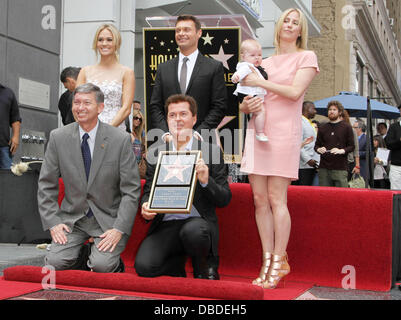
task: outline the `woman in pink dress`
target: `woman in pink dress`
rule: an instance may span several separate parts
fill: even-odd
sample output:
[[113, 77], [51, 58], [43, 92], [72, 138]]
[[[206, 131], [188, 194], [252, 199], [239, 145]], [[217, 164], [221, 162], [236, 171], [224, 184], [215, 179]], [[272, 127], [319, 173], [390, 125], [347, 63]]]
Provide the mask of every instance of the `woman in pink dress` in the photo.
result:
[[[253, 284], [272, 289], [276, 287], [281, 279], [290, 272], [286, 251], [291, 229], [291, 220], [287, 205], [287, 190], [292, 180], [297, 180], [298, 176], [302, 131], [302, 103], [307, 89], [315, 76], [319, 73], [319, 69], [315, 53], [307, 50], [307, 38], [308, 34], [306, 18], [299, 9], [287, 9], [276, 23], [275, 38], [276, 52], [273, 56], [264, 60], [262, 64], [269, 76], [269, 80], [264, 80], [252, 74], [241, 83], [247, 86], [256, 86], [264, 88], [267, 92], [264, 103], [266, 113], [265, 132], [269, 138], [269, 142], [263, 143], [256, 140], [253, 131], [247, 132], [241, 171], [248, 174], [253, 193], [255, 208], [255, 216], [263, 251], [263, 262], [259, 277], [254, 280]], [[247, 114], [260, 111], [262, 104], [260, 98], [247, 96], [241, 105], [241, 111]], [[251, 119], [248, 130], [254, 130], [253, 118]]]

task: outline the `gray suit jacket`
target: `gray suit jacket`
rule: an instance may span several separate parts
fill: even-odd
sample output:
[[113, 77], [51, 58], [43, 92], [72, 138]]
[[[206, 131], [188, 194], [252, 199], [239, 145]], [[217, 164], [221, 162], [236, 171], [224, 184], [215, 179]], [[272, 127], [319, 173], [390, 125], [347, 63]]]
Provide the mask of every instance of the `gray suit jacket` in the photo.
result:
[[[44, 230], [49, 229], [56, 225], [63, 223], [72, 228], [75, 222], [82, 218], [90, 206], [96, 219], [103, 231], [115, 228], [130, 236], [138, 206], [141, 189], [139, 174], [129, 135], [125, 132], [99, 121], [99, 126], [97, 131], [89, 178], [87, 182], [82, 156], [78, 122], [52, 131], [49, 140], [39, 179], [38, 194], [38, 204]], [[63, 180], [65, 187], [65, 196], [59, 209], [58, 202], [58, 182], [60, 176]]]

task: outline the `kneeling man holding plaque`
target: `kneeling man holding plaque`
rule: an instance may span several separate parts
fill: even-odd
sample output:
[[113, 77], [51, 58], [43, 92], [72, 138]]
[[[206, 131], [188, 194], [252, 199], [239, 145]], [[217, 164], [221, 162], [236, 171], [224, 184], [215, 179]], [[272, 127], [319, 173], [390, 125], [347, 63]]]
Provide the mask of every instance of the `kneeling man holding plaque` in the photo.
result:
[[173, 95], [166, 102], [165, 106], [169, 131], [172, 139], [168, 142], [162, 142], [151, 146], [148, 151], [146, 181], [142, 198], [142, 216], [148, 221], [153, 221], [147, 235], [141, 244], [135, 260], [135, 268], [138, 275], [145, 277], [155, 277], [165, 275], [171, 276], [186, 277], [185, 266], [187, 258], [191, 256], [194, 275], [195, 278], [212, 279], [218, 279], [217, 263], [211, 266], [208, 261], [213, 261], [213, 257], [218, 257], [218, 224], [215, 208], [227, 206], [231, 199], [231, 193], [227, 180], [227, 168], [224, 162], [222, 153], [219, 146], [204, 142], [192, 129], [197, 120], [197, 104], [192, 97], [184, 95]]

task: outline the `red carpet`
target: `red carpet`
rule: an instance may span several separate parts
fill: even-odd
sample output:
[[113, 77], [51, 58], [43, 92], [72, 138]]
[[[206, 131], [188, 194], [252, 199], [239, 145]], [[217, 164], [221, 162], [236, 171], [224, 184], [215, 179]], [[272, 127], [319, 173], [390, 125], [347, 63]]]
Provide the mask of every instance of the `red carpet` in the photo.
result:
[[[56, 274], [56, 285], [58, 289], [65, 289], [82, 291], [86, 292], [90, 291], [102, 293], [111, 292], [122, 295], [128, 292], [132, 295], [160, 299], [212, 299], [235, 300], [293, 300], [312, 287], [310, 283], [286, 282], [284, 288], [281, 284], [276, 290], [264, 290], [256, 286], [251, 285], [251, 279], [244, 278], [224, 277], [221, 281], [197, 280], [190, 278], [173, 278], [169, 277], [147, 278], [141, 278], [132, 273], [118, 274], [98, 274], [90, 272], [78, 271], [58, 271]], [[41, 271], [42, 267], [22, 266], [17, 266], [4, 270], [4, 279], [13, 283], [16, 280], [21, 282], [21, 289], [26, 285], [29, 289], [33, 282], [39, 284], [33, 288], [42, 288], [41, 283], [44, 276]]]
[[[57, 274], [57, 284], [102, 289], [137, 291], [148, 293], [218, 299], [293, 299], [313, 285], [339, 288], [353, 280], [356, 290], [389, 291], [392, 283], [392, 238], [393, 198], [396, 193], [388, 190], [382, 191], [362, 189], [327, 188], [290, 186], [288, 193], [288, 205], [292, 221], [291, 235], [287, 251], [292, 272], [286, 277], [287, 283], [286, 288], [268, 291], [252, 286], [248, 280], [242, 283], [237, 279], [252, 279], [258, 274], [261, 263], [262, 252], [254, 215], [254, 208], [251, 189], [248, 184], [230, 184], [233, 197], [228, 207], [217, 209], [220, 232], [219, 250], [220, 256], [220, 264], [219, 271], [223, 281], [212, 281], [163, 277], [152, 279], [144, 279], [132, 274], [112, 274], [104, 275], [89, 273], [84, 276], [78, 271], [64, 271]], [[135, 221], [131, 237], [122, 256], [127, 269], [132, 269], [137, 250], [149, 227], [138, 212]], [[40, 271], [27, 267], [23, 269], [10, 268], [4, 271], [6, 279], [33, 282], [40, 282], [42, 278]], [[63, 197], [63, 186], [61, 182], [59, 202]], [[227, 281], [231, 275], [236, 281]], [[190, 264], [187, 271], [191, 272]]]
[[[197, 280], [189, 278], [174, 278], [168, 277], [142, 278], [130, 273], [118, 274], [98, 274], [90, 272], [78, 271], [58, 271], [56, 274], [56, 283], [61, 285], [76, 286], [94, 288], [103, 288], [115, 290], [164, 294], [216, 299], [235, 300], [262, 300], [264, 295], [264, 290], [260, 288], [247, 283], [222, 281]], [[4, 280], [42, 283], [43, 276], [41, 267], [19, 266], [4, 270]]]
[[349, 270], [353, 270], [355, 281], [356, 290], [387, 291], [391, 290], [392, 274], [392, 246], [393, 192], [387, 191], [366, 190], [333, 188], [290, 187], [288, 205], [292, 220], [292, 227], [288, 250], [292, 271], [288, 278], [299, 281], [314, 282], [318, 285], [322, 286], [342, 288], [342, 282], [352, 275]]
[[43, 289], [41, 283], [27, 283], [15, 281], [4, 281], [1, 277], [0, 279], [0, 300], [8, 299], [11, 298], [29, 293], [35, 292]]

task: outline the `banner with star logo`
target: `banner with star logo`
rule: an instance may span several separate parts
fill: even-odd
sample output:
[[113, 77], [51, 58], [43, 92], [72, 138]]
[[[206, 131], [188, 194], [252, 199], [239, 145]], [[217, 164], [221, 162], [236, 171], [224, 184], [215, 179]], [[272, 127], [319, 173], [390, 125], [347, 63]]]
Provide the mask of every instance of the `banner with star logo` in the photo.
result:
[[[241, 40], [240, 37], [241, 32], [240, 27], [206, 27], [202, 29], [202, 35], [199, 41], [198, 46], [200, 53], [210, 58], [221, 61], [224, 67], [227, 92], [227, 112], [225, 116], [214, 134], [218, 136], [217, 140], [224, 153], [224, 158], [226, 163], [240, 163], [242, 155], [243, 136], [242, 134], [243, 124], [240, 116], [239, 105], [237, 97], [232, 94], [235, 90], [235, 86], [232, 82], [232, 76], [236, 70], [236, 66], [239, 61], [239, 48]], [[151, 127], [146, 123], [150, 117], [148, 109], [156, 76], [158, 65], [163, 63], [178, 56], [179, 50], [175, 40], [175, 28], [143, 28], [144, 50], [144, 76], [145, 98], [146, 128]]]

